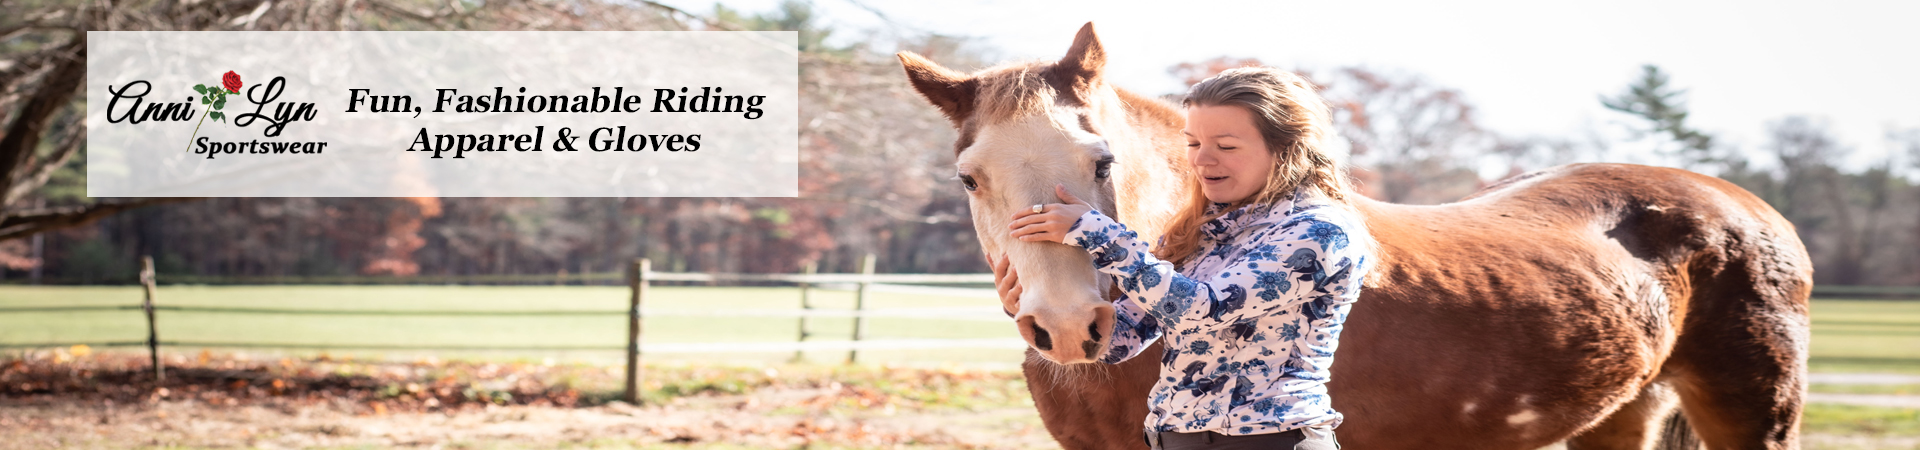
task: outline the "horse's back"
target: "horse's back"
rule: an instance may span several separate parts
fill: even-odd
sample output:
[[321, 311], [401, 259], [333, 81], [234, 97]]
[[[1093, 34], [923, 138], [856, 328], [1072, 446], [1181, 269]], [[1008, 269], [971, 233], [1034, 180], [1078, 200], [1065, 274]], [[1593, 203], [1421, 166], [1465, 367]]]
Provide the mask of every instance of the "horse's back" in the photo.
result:
[[1674, 297], [1710, 301], [1717, 296], [1683, 290], [1772, 290], [1770, 297], [1792, 297], [1802, 308], [1811, 289], [1812, 263], [1792, 224], [1760, 198], [1725, 180], [1678, 169], [1624, 164], [1574, 164], [1540, 171], [1500, 182], [1465, 199], [1456, 205], [1491, 213], [1531, 216], [1537, 221], [1553, 220], [1601, 247], [1627, 251], [1637, 261], [1659, 271], [1654, 275], [1672, 286]]
[[[1361, 200], [1357, 202], [1380, 249], [1378, 267], [1351, 315], [1331, 386], [1337, 407], [1354, 418], [1343, 430], [1357, 448], [1414, 448], [1448, 441], [1479, 448], [1538, 448], [1595, 423], [1635, 397], [1644, 385], [1672, 372], [1675, 352], [1689, 352], [1682, 339], [1702, 316], [1752, 315], [1752, 311], [1791, 312], [1795, 288], [1804, 318], [1805, 255], [1789, 225], [1757, 198], [1724, 181], [1680, 170], [1618, 164], [1583, 164], [1552, 168], [1503, 181], [1457, 203], [1433, 206], [1394, 205]], [[1781, 295], [1728, 296], [1710, 291], [1773, 286]], [[1752, 274], [1754, 258], [1771, 260], [1779, 271]], [[1405, 392], [1380, 385], [1416, 390], [1425, 401], [1409, 404]]]

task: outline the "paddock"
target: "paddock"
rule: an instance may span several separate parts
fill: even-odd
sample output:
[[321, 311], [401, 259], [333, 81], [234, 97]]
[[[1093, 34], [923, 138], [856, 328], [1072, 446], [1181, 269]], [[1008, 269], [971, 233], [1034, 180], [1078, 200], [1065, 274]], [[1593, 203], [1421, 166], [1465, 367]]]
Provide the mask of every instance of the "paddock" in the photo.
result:
[[[512, 403], [468, 411], [406, 412], [395, 397], [380, 394], [391, 385], [404, 393], [407, 381], [382, 382], [346, 407], [289, 410], [307, 414], [302, 420], [250, 406], [272, 399], [240, 399], [234, 406], [183, 395], [117, 409], [109, 417], [162, 430], [211, 427], [235, 433], [198, 436], [171, 430], [137, 436], [192, 447], [274, 442], [355, 445], [458, 444], [487, 436], [515, 446], [612, 446], [623, 441], [675, 448], [790, 446], [788, 441], [753, 440], [709, 425], [686, 425], [690, 417], [727, 418], [781, 429], [805, 421], [823, 427], [818, 439], [848, 448], [1051, 448], [1016, 368], [1023, 355], [1017, 332], [980, 287], [870, 287], [867, 300], [868, 341], [934, 347], [861, 350], [857, 364], [847, 365], [845, 346], [799, 350], [799, 286], [653, 286], [645, 312], [645, 396], [639, 408], [615, 401], [620, 396], [630, 288], [609, 284], [617, 274], [599, 276], [547, 277], [539, 285], [393, 285], [337, 284], [350, 279], [325, 279], [329, 284], [160, 285], [156, 290], [162, 357], [180, 384], [253, 365], [308, 368], [379, 379], [392, 373], [464, 374], [482, 385], [481, 370], [499, 379], [567, 380], [583, 392], [581, 404], [566, 407]], [[1812, 393], [1806, 415], [1806, 448], [1912, 448], [1920, 438], [1920, 300], [1861, 297], [1905, 294], [1828, 288], [1813, 302]], [[131, 377], [144, 370], [146, 321], [137, 306], [143, 294], [141, 286], [0, 286], [0, 368], [12, 361], [111, 366], [117, 357]], [[22, 392], [15, 377], [0, 392], [0, 429], [39, 430], [34, 439], [63, 436], [108, 445], [132, 434], [104, 433], [56, 418], [101, 417], [101, 405], [51, 401], [60, 397]], [[809, 290], [811, 342], [851, 342], [857, 285], [826, 285]], [[516, 417], [517, 434], [487, 428], [501, 413]], [[237, 438], [243, 429], [273, 430], [281, 441]], [[663, 437], [632, 431], [634, 423], [654, 424]], [[391, 436], [377, 432], [399, 424], [421, 429]], [[90, 348], [78, 357], [73, 344], [136, 344]], [[795, 398], [845, 401], [815, 408]], [[223, 393], [233, 380], [200, 379]], [[541, 313], [512, 316], [474, 314], [514, 310]], [[827, 397], [821, 391], [832, 382], [846, 391]], [[32, 310], [56, 307], [105, 307], [85, 310]], [[932, 384], [922, 379], [968, 374]]]

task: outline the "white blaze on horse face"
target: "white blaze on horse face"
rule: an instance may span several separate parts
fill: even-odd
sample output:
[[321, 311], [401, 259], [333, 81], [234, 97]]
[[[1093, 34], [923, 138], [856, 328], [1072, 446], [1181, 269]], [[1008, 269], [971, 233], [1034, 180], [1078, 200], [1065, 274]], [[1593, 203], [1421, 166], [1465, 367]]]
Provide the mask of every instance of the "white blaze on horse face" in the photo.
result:
[[1104, 353], [1112, 330], [1113, 310], [1103, 295], [1111, 283], [1093, 269], [1091, 256], [1084, 250], [1061, 243], [1020, 241], [1011, 237], [1009, 226], [1013, 213], [1036, 204], [1061, 203], [1053, 188], [1057, 184], [1106, 213], [1113, 210], [1113, 193], [1109, 182], [1095, 178], [1096, 162], [1108, 155], [1104, 140], [1079, 128], [1076, 115], [1058, 111], [1014, 119], [980, 128], [973, 145], [961, 152], [956, 165], [962, 174], [972, 177], [978, 187], [969, 195], [970, 207], [980, 241], [988, 254], [1009, 258], [1025, 289], [1015, 319], [1022, 336], [1042, 355], [1058, 363], [1090, 362]]

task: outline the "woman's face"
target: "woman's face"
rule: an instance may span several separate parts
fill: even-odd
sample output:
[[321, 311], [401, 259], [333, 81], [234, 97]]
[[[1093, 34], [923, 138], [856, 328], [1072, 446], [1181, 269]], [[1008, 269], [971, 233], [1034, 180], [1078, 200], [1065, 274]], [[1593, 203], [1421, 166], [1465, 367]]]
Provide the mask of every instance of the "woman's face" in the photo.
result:
[[1259, 191], [1266, 184], [1274, 158], [1254, 123], [1252, 113], [1243, 107], [1211, 105], [1186, 108], [1187, 126], [1184, 131], [1188, 140], [1188, 159], [1200, 181], [1203, 193], [1209, 201], [1217, 203], [1230, 203], [1245, 199]]

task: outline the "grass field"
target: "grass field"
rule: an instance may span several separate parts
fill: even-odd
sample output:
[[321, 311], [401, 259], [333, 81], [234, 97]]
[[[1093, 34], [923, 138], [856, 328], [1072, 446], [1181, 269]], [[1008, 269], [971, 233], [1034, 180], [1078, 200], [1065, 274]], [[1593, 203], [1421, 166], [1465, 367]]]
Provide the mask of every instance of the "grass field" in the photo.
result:
[[[626, 327], [624, 316], [442, 317], [277, 315], [161, 311], [159, 319], [162, 340], [346, 345], [503, 346], [623, 346]], [[624, 310], [628, 294], [624, 287], [572, 286], [165, 286], [158, 290], [159, 305], [323, 309], [470, 310]], [[1816, 372], [1920, 373], [1920, 302], [1821, 300], [1814, 302], [1811, 368]], [[143, 317], [136, 311], [0, 313], [0, 343], [143, 341]], [[691, 317], [657, 316], [646, 319], [645, 338], [650, 343], [737, 342], [794, 342], [798, 333], [797, 317]], [[676, 310], [796, 309], [798, 289], [776, 287], [654, 287], [648, 307]], [[925, 338], [1017, 338], [1009, 321], [881, 317], [869, 320], [870, 339]], [[0, 286], [0, 307], [137, 304], [142, 293], [135, 287], [52, 287]], [[939, 350], [875, 350], [862, 353], [869, 362], [1017, 364], [1021, 353], [1011, 349], [943, 349]], [[619, 351], [450, 351], [428, 352], [331, 350], [331, 354], [407, 358], [431, 354], [443, 358], [555, 359], [609, 363], [619, 361]], [[868, 308], [994, 308], [993, 299], [873, 292]], [[753, 363], [784, 360], [792, 354], [661, 354], [649, 356], [654, 361], [725, 362]], [[850, 318], [811, 318], [814, 340], [845, 340], [852, 334]], [[818, 308], [847, 309], [853, 305], [853, 292], [815, 289], [811, 300]], [[807, 353], [809, 361], [832, 362], [845, 358], [843, 350]], [[300, 350], [287, 353], [310, 354], [318, 350]]]
[[[163, 339], [179, 341], [442, 346], [621, 346], [626, 332], [625, 316], [437, 317], [232, 314], [211, 312], [162, 311], [158, 318]], [[159, 289], [160, 305], [267, 308], [402, 310], [557, 310], [624, 311], [628, 295], [623, 287], [553, 286], [266, 286], [234, 287], [172, 286]], [[1920, 302], [1821, 300], [1813, 303], [1812, 371], [1834, 373], [1920, 373]], [[656, 396], [685, 390], [750, 395], [749, 380], [766, 367], [781, 367], [784, 372], [827, 370], [846, 356], [844, 351], [809, 352], [803, 361], [828, 365], [785, 365], [792, 353], [650, 354], [649, 386]], [[1817, 404], [1808, 404], [1804, 419], [1809, 448], [1920, 448], [1920, 409]], [[0, 343], [140, 341], [144, 339], [145, 321], [137, 310], [85, 312], [0, 313]], [[797, 317], [648, 317], [645, 336], [648, 342], [793, 342], [797, 333]], [[798, 289], [747, 287], [655, 287], [647, 305], [664, 310], [695, 311], [790, 309], [798, 306]], [[332, 356], [409, 361], [430, 359], [585, 363], [611, 378], [622, 359], [619, 351], [375, 351], [331, 349], [323, 352]], [[1015, 338], [1017, 333], [1006, 320], [949, 320], [883, 317], [870, 319], [869, 338]], [[50, 287], [0, 286], [0, 308], [16, 307], [138, 304], [142, 291], [127, 287]], [[862, 352], [862, 362], [928, 366], [952, 364], [1010, 369], [1021, 360], [1019, 349], [942, 349]], [[874, 292], [869, 299], [870, 309], [919, 308], [963, 308], [993, 312], [993, 299]], [[1858, 385], [1813, 385], [1814, 392], [1914, 396], [1920, 384]], [[814, 340], [845, 340], [851, 335], [851, 318], [812, 318]], [[851, 291], [814, 290], [813, 303], [822, 309], [849, 309], [854, 301]], [[1030, 409], [1005, 406], [1020, 399], [987, 396], [999, 402], [979, 407], [1019, 411], [1023, 426], [1034, 427]], [[201, 348], [185, 347], [166, 351], [178, 364], [191, 365]], [[247, 349], [248, 353], [307, 356], [323, 350]], [[991, 388], [1021, 394], [1004, 380], [993, 377]], [[673, 448], [729, 448], [718, 442]], [[710, 375], [678, 377], [669, 375], [687, 371]], [[594, 386], [605, 397], [613, 386]]]
[[[162, 339], [170, 341], [356, 345], [487, 346], [624, 346], [627, 323], [624, 313], [601, 316], [470, 316], [466, 317], [274, 315], [162, 310], [157, 318]], [[180, 306], [379, 310], [544, 310], [625, 311], [629, 296], [625, 287], [573, 286], [163, 286], [158, 290], [156, 304]], [[138, 310], [115, 311], [0, 313], [0, 343], [144, 341], [144, 319]], [[644, 340], [653, 343], [792, 342], [798, 335], [798, 317], [689, 317], [664, 315], [645, 319]], [[798, 309], [798, 288], [758, 287], [653, 287], [647, 307], [685, 311], [720, 311], [744, 309]], [[869, 319], [868, 339], [1018, 338], [1010, 322], [882, 317]], [[48, 287], [0, 286], [0, 308], [12, 307], [139, 304], [141, 290], [133, 287]], [[329, 354], [409, 359], [416, 357], [557, 360], [611, 363], [623, 360], [619, 350], [525, 351], [376, 351], [328, 350]], [[1020, 362], [1020, 349], [943, 349], [939, 350], [873, 350], [860, 352], [866, 362], [1011, 365]], [[868, 300], [868, 309], [977, 307], [991, 312], [997, 304], [993, 299], [872, 292]], [[789, 353], [660, 354], [647, 356], [652, 361], [763, 363], [791, 358]], [[852, 318], [811, 318], [812, 340], [846, 340], [852, 335]], [[810, 303], [821, 309], [852, 309], [853, 292], [815, 289]], [[818, 351], [804, 356], [819, 363], [844, 360], [845, 351]], [[319, 350], [289, 350], [282, 354], [315, 354]]]
[[1813, 318], [1810, 365], [1812, 371], [1852, 373], [1865, 372], [1896, 373], [1920, 373], [1920, 301], [1867, 301], [1817, 300], [1813, 303]]

